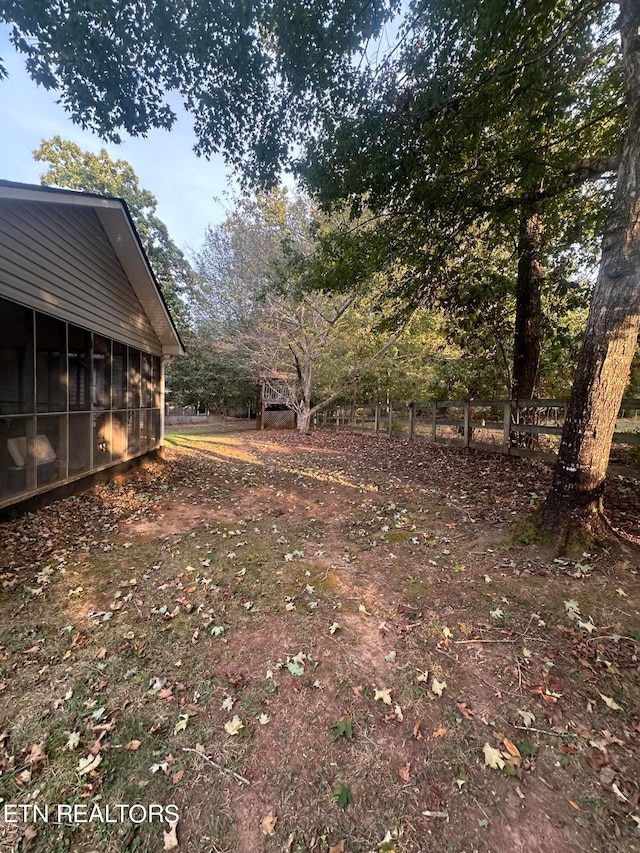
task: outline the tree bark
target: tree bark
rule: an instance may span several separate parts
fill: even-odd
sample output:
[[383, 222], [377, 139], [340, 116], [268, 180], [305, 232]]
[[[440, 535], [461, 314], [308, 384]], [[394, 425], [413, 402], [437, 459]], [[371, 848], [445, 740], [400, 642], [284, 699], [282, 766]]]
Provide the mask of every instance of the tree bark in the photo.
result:
[[513, 398], [528, 399], [536, 395], [538, 389], [542, 326], [542, 306], [541, 297], [544, 274], [540, 261], [543, 239], [543, 223], [534, 206], [528, 205], [522, 208], [519, 238], [516, 301], [516, 313], [514, 339], [512, 394]]
[[310, 409], [306, 406], [305, 406], [297, 411], [297, 431], [302, 434], [308, 434], [310, 431]]
[[544, 515], [547, 523], [557, 529], [559, 525], [595, 533], [603, 525], [602, 496], [615, 424], [635, 351], [640, 323], [640, 0], [621, 0], [620, 26], [627, 99], [628, 128], [624, 142], [613, 206], [605, 227], [600, 268], [592, 299], [585, 337], [576, 372], [571, 399], [568, 407], [552, 487], [545, 502]]

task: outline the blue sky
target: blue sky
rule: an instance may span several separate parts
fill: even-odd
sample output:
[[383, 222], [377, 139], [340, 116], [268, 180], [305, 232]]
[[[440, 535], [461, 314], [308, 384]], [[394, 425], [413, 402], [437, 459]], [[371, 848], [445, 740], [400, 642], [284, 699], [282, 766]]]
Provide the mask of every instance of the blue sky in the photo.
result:
[[231, 183], [221, 157], [214, 157], [208, 161], [195, 155], [192, 150], [195, 138], [190, 117], [175, 103], [171, 104], [178, 113], [178, 120], [172, 131], [152, 131], [147, 138], [126, 138], [120, 146], [102, 142], [97, 136], [73, 124], [62, 106], [56, 104], [56, 95], [37, 86], [25, 72], [23, 58], [17, 54], [9, 42], [9, 28], [0, 24], [0, 51], [10, 76], [0, 83], [0, 101], [4, 126], [1, 133], [0, 152], [0, 178], [36, 184], [46, 165], [33, 161], [32, 154], [42, 141], [57, 134], [78, 144], [81, 148], [96, 152], [104, 147], [113, 158], [125, 159], [133, 166], [143, 187], [154, 193], [158, 200], [158, 215], [167, 225], [171, 236], [183, 250], [198, 249], [202, 243], [207, 225], [221, 222], [228, 204], [222, 196]]

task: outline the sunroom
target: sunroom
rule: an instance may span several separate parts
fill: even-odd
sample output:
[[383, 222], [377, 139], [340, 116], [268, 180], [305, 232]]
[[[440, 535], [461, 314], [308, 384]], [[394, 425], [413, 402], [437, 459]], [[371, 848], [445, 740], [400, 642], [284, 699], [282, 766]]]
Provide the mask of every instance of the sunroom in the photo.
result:
[[0, 508], [102, 471], [121, 468], [127, 463], [158, 451], [163, 444], [164, 360], [185, 352], [123, 200], [0, 181]]

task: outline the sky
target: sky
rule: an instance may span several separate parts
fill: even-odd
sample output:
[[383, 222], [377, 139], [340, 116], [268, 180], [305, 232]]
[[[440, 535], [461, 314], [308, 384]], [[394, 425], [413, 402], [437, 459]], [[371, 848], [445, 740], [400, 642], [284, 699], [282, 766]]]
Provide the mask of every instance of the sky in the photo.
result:
[[232, 185], [222, 158], [215, 156], [208, 160], [197, 157], [193, 151], [195, 140], [191, 119], [178, 103], [170, 103], [179, 116], [172, 131], [154, 130], [145, 138], [132, 138], [122, 134], [124, 142], [120, 145], [103, 142], [98, 136], [75, 125], [61, 105], [56, 104], [56, 95], [35, 85], [24, 69], [24, 60], [13, 48], [8, 39], [9, 27], [0, 24], [0, 52], [9, 73], [8, 79], [0, 81], [0, 108], [4, 125], [0, 133], [0, 179], [38, 184], [47, 164], [35, 162], [31, 154], [43, 141], [57, 134], [94, 153], [105, 147], [112, 158], [127, 160], [133, 167], [143, 188], [152, 192], [158, 200], [157, 216], [168, 226], [170, 236], [187, 254], [201, 247], [207, 225], [221, 222], [228, 207], [224, 194]]

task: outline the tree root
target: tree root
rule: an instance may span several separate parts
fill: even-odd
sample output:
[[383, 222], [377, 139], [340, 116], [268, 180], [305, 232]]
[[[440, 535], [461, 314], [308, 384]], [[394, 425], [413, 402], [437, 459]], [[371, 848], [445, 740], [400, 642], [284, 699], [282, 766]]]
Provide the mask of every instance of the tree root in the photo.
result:
[[549, 546], [556, 557], [575, 555], [580, 555], [584, 552], [628, 545], [611, 524], [601, 508], [593, 506], [552, 511], [545, 505], [514, 527], [512, 535], [513, 541], [522, 544], [536, 544]]

